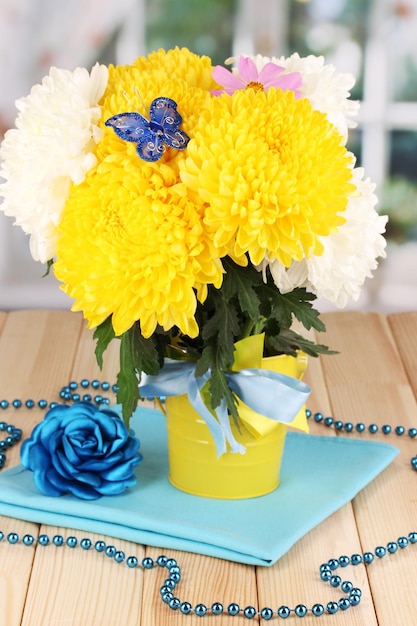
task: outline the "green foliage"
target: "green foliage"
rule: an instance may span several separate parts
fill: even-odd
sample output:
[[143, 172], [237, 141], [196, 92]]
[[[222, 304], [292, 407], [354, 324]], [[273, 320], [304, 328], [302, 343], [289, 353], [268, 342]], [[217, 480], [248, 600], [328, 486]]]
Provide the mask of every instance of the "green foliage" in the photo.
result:
[[[138, 322], [120, 337], [120, 370], [117, 380], [119, 390], [117, 398], [123, 407], [123, 418], [128, 422], [139, 400], [138, 384], [142, 373], [157, 375], [166, 357], [182, 360], [191, 360], [195, 362], [195, 374], [198, 378], [209, 372], [210, 377], [203, 396], [209, 398], [209, 408], [216, 409], [224, 399], [230, 414], [237, 420], [237, 398], [227, 385], [227, 373], [232, 369], [234, 358], [234, 345], [239, 340], [257, 333], [265, 333], [265, 356], [277, 354], [289, 354], [295, 356], [300, 349], [311, 356], [332, 353], [325, 345], [315, 343], [291, 329], [296, 319], [308, 330], [324, 331], [325, 327], [313, 305], [315, 296], [302, 287], [281, 295], [268, 270], [265, 276], [250, 264], [242, 268], [227, 257], [223, 260], [225, 272], [223, 282], [219, 290], [210, 285], [205, 303], [198, 303], [195, 315], [200, 331], [196, 339], [181, 334], [176, 327], [165, 333], [159, 326], [150, 338], [143, 338]], [[102, 366], [103, 354], [109, 344], [115, 337], [110, 317], [95, 330], [97, 362]]]

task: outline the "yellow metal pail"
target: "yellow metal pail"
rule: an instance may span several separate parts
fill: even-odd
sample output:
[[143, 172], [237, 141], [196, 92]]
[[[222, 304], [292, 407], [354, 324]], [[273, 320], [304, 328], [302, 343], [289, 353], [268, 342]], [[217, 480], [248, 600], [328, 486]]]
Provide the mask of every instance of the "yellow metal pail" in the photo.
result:
[[[227, 452], [218, 458], [211, 434], [203, 418], [193, 409], [186, 395], [167, 397], [166, 407], [169, 465], [169, 480], [176, 487], [183, 491], [200, 496], [225, 499], [240, 499], [258, 497], [269, 493], [277, 488], [287, 429], [286, 425], [272, 422], [268, 433], [257, 437], [252, 434], [251, 429], [240, 423], [239, 431], [232, 422], [232, 431], [238, 442], [244, 445], [246, 449], [245, 454]], [[262, 367], [300, 379], [305, 371], [307, 360], [306, 355], [300, 354], [297, 358], [286, 355], [271, 357], [262, 360]]]

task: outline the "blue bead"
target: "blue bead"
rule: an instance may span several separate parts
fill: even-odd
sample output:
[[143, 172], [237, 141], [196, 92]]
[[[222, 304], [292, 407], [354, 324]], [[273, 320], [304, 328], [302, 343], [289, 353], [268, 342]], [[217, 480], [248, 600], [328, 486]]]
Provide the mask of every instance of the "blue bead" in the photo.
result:
[[320, 423], [323, 419], [323, 414], [319, 412], [318, 412], [314, 414], [314, 421], [318, 423]]
[[329, 427], [332, 426], [333, 422], [334, 422], [333, 418], [329, 416], [330, 417], [326, 417], [324, 421], [325, 426]]
[[343, 422], [340, 420], [338, 420], [334, 422], [334, 428], [337, 430], [342, 430], [343, 426]]
[[102, 402], [103, 398], [101, 395], [97, 395], [94, 397], [94, 401], [96, 404], [100, 404]]
[[47, 546], [49, 543], [49, 536], [46, 534], [40, 534], [38, 538], [38, 543], [42, 546]]
[[90, 383], [88, 379], [82, 379], [80, 385], [84, 388], [88, 388]]
[[[1, 408], [3, 409], [7, 409], [9, 406], [9, 402], [6, 400], [1, 400], [0, 405]], [[1, 427], [0, 429], [1, 431]]]
[[177, 583], [181, 580], [181, 575], [177, 572], [173, 572], [175, 573], [170, 574], [170, 579]]
[[35, 402], [31, 399], [27, 399], [25, 403], [26, 408], [31, 409], [35, 406]]
[[405, 430], [405, 428], [403, 426], [399, 425], [400, 426], [396, 426], [395, 431], [396, 435], [401, 436], [404, 434]]
[[329, 614], [334, 614], [338, 612], [339, 607], [337, 603], [333, 601], [327, 602], [326, 609]]
[[19, 538], [18, 534], [14, 532], [10, 532], [7, 536], [7, 539], [10, 544], [14, 544], [18, 543], [19, 539]]
[[339, 566], [339, 561], [336, 559], [330, 559], [328, 562], [328, 564], [331, 570], [334, 570], [338, 568]]
[[413, 467], [413, 468], [417, 470], [417, 456], [414, 456], [411, 460], [411, 464]]
[[96, 389], [100, 388], [100, 381], [99, 381], [96, 379], [95, 379], [91, 381], [91, 386], [94, 388], [92, 389]]
[[332, 577], [332, 575], [331, 570], [323, 570], [320, 574], [321, 580], [325, 581], [325, 582], [330, 580]]
[[341, 585], [341, 588], [344, 593], [350, 593], [353, 588], [353, 586], [352, 582], [348, 581], [343, 581]]
[[0, 431], [6, 431], [7, 429], [8, 424], [6, 422], [2, 421], [0, 423]]
[[86, 402], [91, 402], [92, 398], [91, 394], [84, 394], [83, 397], [83, 401]]
[[104, 552], [106, 548], [106, 545], [104, 541], [100, 540], [96, 541], [94, 546], [96, 551], [99, 552]]
[[114, 556], [114, 560], [118, 563], [122, 563], [125, 559], [125, 555], [124, 551], [119, 550], [118, 552], [117, 550]]
[[277, 611], [278, 616], [282, 619], [285, 619], [289, 617], [291, 613], [290, 607], [283, 605], [279, 607]]
[[113, 384], [112, 387], [112, 389], [113, 393], [117, 394], [120, 390], [119, 386], [117, 384]]
[[351, 561], [352, 565], [359, 565], [361, 562], [362, 564], [362, 556], [359, 554], [353, 554], [351, 557]]
[[387, 549], [389, 553], [393, 554], [393, 553], [397, 552], [398, 548], [398, 544], [395, 542], [389, 542], [387, 545]]
[[217, 615], [219, 615], [223, 613], [224, 608], [222, 604], [218, 602], [214, 602], [216, 603], [212, 604], [211, 609], [212, 614]]
[[50, 406], [51, 409], [56, 407], [59, 406], [57, 402], [51, 402], [49, 406]]
[[145, 557], [142, 561], [141, 563], [143, 568], [146, 569], [150, 569], [153, 567], [154, 563], [153, 559], [150, 557]]
[[255, 607], [251, 606], [246, 606], [243, 612], [244, 616], [248, 619], [253, 619], [257, 614]]
[[187, 614], [191, 613], [192, 609], [192, 605], [188, 602], [182, 602], [179, 607], [182, 614]]
[[344, 426], [344, 430], [347, 432], [352, 432], [353, 430], [353, 424], [350, 422], [346, 422]]
[[[172, 574], [176, 573], [180, 574], [180, 567], [178, 565], [174, 565], [171, 567], [169, 567], [169, 573]], [[167, 566], [168, 568], [168, 565]]]
[[358, 423], [357, 423], [355, 428], [358, 433], [360, 433], [364, 432], [366, 428], [364, 423], [360, 422]]
[[417, 428], [410, 428], [408, 431], [408, 433], [409, 437], [414, 438], [417, 436]]
[[374, 424], [371, 424], [368, 429], [371, 434], [374, 434], [378, 432], [378, 425]]
[[207, 606], [201, 603], [196, 605], [194, 611], [197, 616], [202, 617], [207, 614]]
[[66, 545], [71, 548], [75, 548], [77, 546], [78, 542], [77, 538], [74, 536], [69, 536], [66, 540]]
[[63, 535], [57, 534], [53, 536], [52, 541], [54, 545], [58, 547], [63, 545], [64, 541]]
[[405, 537], [399, 537], [398, 540], [398, 546], [403, 549], [407, 547], [409, 542], [408, 543], [408, 539]]
[[390, 434], [392, 429], [391, 426], [386, 424], [382, 426], [382, 432], [385, 436], [386, 435]]
[[80, 542], [80, 546], [85, 550], [91, 549], [92, 543], [91, 539], [87, 538], [83, 538]]
[[129, 568], [134, 568], [138, 566], [139, 562], [137, 557], [133, 555], [131, 555], [126, 559], [126, 563]]
[[358, 606], [361, 600], [361, 596], [356, 594], [351, 594], [349, 598], [349, 601], [351, 606]]
[[410, 543], [414, 544], [417, 543], [417, 532], [413, 531], [408, 534], [408, 538], [410, 542]]
[[294, 610], [295, 614], [299, 617], [304, 617], [307, 613], [307, 607], [303, 604], [298, 604], [295, 608]]
[[312, 414], [311, 410], [306, 408], [305, 413], [307, 419], [309, 419], [310, 418]]
[[106, 556], [112, 558], [114, 557], [116, 553], [116, 549], [115, 546], [111, 545], [110, 545], [106, 547], [105, 552]]
[[369, 564], [373, 562], [374, 560], [374, 554], [371, 552], [365, 552], [363, 556], [363, 559], [366, 564]]
[[6, 455], [2, 452], [0, 452], [0, 468], [4, 467], [5, 463], [6, 463]]
[[21, 440], [23, 433], [21, 429], [17, 428], [15, 428], [12, 436], [13, 436], [14, 441], [17, 442]]
[[260, 611], [260, 617], [266, 621], [271, 620], [274, 614], [273, 610], [267, 606]]
[[173, 593], [171, 592], [167, 592], [161, 596], [162, 599], [165, 603], [169, 603], [174, 597]]
[[0, 540], [1, 542], [4, 538], [4, 536], [5, 536], [3, 531], [0, 531]]
[[341, 583], [342, 581], [340, 576], [332, 576], [330, 580], [330, 585], [333, 587], [338, 587]]
[[341, 610], [346, 610], [350, 608], [350, 602], [348, 598], [342, 598], [338, 601], [338, 605]]
[[42, 399], [38, 401], [38, 404], [39, 408], [44, 409], [46, 408], [48, 404], [46, 400], [44, 399]]
[[160, 589], [160, 593], [162, 597], [165, 593], [171, 593], [172, 591], [173, 590], [169, 587], [165, 585], [163, 585]]
[[26, 534], [22, 539], [23, 544], [27, 546], [32, 546], [35, 540], [34, 536], [30, 534]]
[[174, 589], [176, 585], [175, 580], [174, 582], [171, 578], [164, 580], [164, 585], [172, 589]]
[[101, 383], [101, 387], [104, 391], [108, 391], [110, 388], [110, 383], [106, 381], [104, 381]]
[[362, 596], [362, 592], [360, 588], [353, 588], [350, 595], [359, 595], [360, 597]]
[[375, 549], [375, 553], [377, 557], [381, 558], [385, 556], [386, 552], [386, 551], [385, 547], [381, 546], [379, 546]]
[[167, 561], [167, 557], [163, 555], [160, 555], [157, 559], [157, 564], [161, 567], [165, 567]]
[[173, 610], [177, 610], [180, 606], [181, 602], [179, 598], [175, 597], [173, 597], [169, 602], [169, 607]]
[[313, 605], [311, 610], [314, 616], [318, 617], [324, 614], [324, 607], [322, 604], [318, 603], [317, 603]]
[[345, 567], [349, 565], [350, 563], [350, 558], [347, 556], [344, 555], [339, 557], [339, 564], [341, 567]]
[[325, 563], [320, 565], [320, 572], [325, 571], [330, 571], [331, 568], [330, 567], [328, 563]]
[[239, 605], [235, 603], [231, 603], [227, 608], [227, 611], [229, 615], [233, 615], [233, 616], [237, 615], [240, 611], [240, 609]]
[[165, 564], [165, 567], [168, 569], [177, 565], [177, 561], [173, 558], [168, 558]]
[[71, 398], [73, 402], [79, 402], [81, 398], [80, 394], [78, 393], [74, 393], [73, 395], [72, 393], [72, 398]]
[[22, 401], [19, 399], [14, 399], [12, 403], [14, 408], [20, 408], [22, 405]]

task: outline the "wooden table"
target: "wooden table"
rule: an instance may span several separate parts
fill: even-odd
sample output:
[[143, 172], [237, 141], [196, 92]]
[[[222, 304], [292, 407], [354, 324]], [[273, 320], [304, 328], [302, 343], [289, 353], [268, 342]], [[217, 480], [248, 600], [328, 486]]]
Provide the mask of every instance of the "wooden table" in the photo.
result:
[[[318, 567], [329, 558], [365, 552], [417, 529], [417, 476], [410, 466], [410, 458], [417, 454], [417, 439], [380, 435], [372, 437], [395, 444], [401, 451], [395, 461], [353, 500], [309, 533], [272, 567], [253, 567], [171, 550], [164, 547], [154, 548], [107, 539], [128, 554], [156, 556], [162, 552], [175, 557], [181, 566], [183, 577], [177, 594], [193, 603], [219, 601], [227, 605], [232, 599], [244, 607], [251, 604], [276, 608], [283, 604], [293, 607], [301, 602], [310, 607], [316, 602], [325, 603], [343, 594], [320, 581]], [[173, 612], [159, 600], [162, 571], [132, 570], [98, 554], [80, 549], [29, 548], [22, 545], [10, 546], [4, 539], [0, 544], [0, 622], [6, 626], [136, 626], [201, 625], [201, 617]], [[373, 313], [341, 312], [323, 315], [328, 331], [320, 340], [340, 351], [340, 355], [311, 360], [306, 379], [313, 389], [308, 407], [345, 421], [410, 426], [417, 426], [417, 311], [387, 316]], [[106, 356], [103, 372], [99, 372], [94, 359], [92, 338], [79, 315], [66, 311], [18, 311], [0, 314], [0, 398], [56, 398], [57, 390], [70, 381], [96, 377], [113, 381], [117, 370], [117, 345], [111, 346]], [[316, 624], [368, 626], [412, 626], [416, 619], [417, 544], [368, 565], [348, 566], [341, 574], [363, 590], [360, 606], [318, 619], [310, 613], [303, 619], [302, 624]], [[0, 528], [3, 532], [63, 534], [67, 537], [71, 531], [0, 517]], [[42, 410], [6, 412], [3, 419], [23, 428], [25, 437], [42, 417]], [[241, 615], [223, 617], [204, 617], [203, 623], [235, 626], [251, 623]], [[8, 454], [7, 466], [18, 463], [18, 450], [15, 446]], [[297, 624], [301, 619], [293, 615], [285, 621], [274, 617], [271, 623]], [[312, 424], [312, 431], [337, 436], [334, 431]]]

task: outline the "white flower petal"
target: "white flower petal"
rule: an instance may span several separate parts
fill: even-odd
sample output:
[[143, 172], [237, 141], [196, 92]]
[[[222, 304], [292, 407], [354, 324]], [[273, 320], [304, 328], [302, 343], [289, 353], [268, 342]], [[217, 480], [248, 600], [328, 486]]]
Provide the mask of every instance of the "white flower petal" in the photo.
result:
[[0, 186], [0, 195], [4, 196], [0, 208], [5, 214], [15, 218], [15, 223], [31, 236], [30, 247], [33, 258], [45, 263], [55, 255], [56, 230], [71, 184], [80, 184], [89, 170], [97, 163], [93, 150], [102, 137], [102, 132], [97, 126], [102, 112], [98, 103], [106, 88], [108, 77], [107, 66], [96, 64], [90, 74], [85, 68], [78, 68], [73, 72], [53, 67], [40, 84], [35, 85], [28, 96], [16, 101], [18, 112], [15, 129], [7, 131], [0, 150], [2, 165], [0, 176], [5, 180]]

